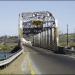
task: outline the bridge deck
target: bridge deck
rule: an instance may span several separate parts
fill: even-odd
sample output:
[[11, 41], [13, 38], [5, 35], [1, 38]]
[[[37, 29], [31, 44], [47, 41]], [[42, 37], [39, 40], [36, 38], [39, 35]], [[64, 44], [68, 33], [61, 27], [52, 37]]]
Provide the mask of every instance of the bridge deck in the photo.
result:
[[38, 49], [25, 47], [25, 50], [29, 51], [29, 57], [32, 62], [33, 65], [35, 70], [38, 70], [36, 71], [37, 73], [38, 74], [75, 74], [75, 58], [73, 58], [67, 55], [53, 54], [55, 53], [44, 51], [43, 49], [39, 48]]
[[38, 48], [37, 51], [35, 48], [31, 48], [26, 46], [24, 48], [24, 53], [22, 54], [14, 61], [5, 68], [1, 70], [0, 69], [0, 74], [28, 74], [26, 73], [31, 74], [31, 73], [35, 74], [33, 73], [40, 74], [75, 74], [75, 58], [72, 58], [68, 56], [58, 55], [60, 54], [55, 54], [51, 52], [47, 53], [49, 52], [43, 50], [43, 49]]

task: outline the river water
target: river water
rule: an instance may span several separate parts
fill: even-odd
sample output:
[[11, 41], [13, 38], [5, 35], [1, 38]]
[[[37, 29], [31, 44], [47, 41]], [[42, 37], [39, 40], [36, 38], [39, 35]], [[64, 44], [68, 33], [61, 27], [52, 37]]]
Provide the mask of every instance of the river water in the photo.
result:
[[12, 56], [13, 54], [14, 53], [6, 52], [0, 52], [0, 61], [4, 60]]

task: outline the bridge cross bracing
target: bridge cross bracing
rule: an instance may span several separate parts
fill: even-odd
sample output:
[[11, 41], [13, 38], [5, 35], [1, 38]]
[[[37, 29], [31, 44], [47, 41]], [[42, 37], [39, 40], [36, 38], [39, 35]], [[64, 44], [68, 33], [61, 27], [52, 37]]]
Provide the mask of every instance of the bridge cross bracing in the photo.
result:
[[[27, 41], [29, 37], [32, 36], [32, 40], [29, 41], [33, 41], [32, 42], [34, 46], [39, 46], [44, 47], [42, 45], [44, 44], [42, 43], [44, 39], [46, 41], [44, 42], [47, 47], [46, 48], [50, 47], [51, 48], [55, 48], [56, 50], [56, 46], [57, 47], [59, 43], [58, 42], [59, 38], [58, 37], [58, 29], [56, 20], [52, 14], [53, 13], [51, 13], [48, 11], [41, 11], [39, 12], [24, 12], [19, 15], [19, 20], [20, 18], [19, 22], [19, 26], [21, 30], [22, 28], [23, 34], [23, 39], [24, 37]], [[42, 22], [39, 26], [37, 23], [33, 25], [33, 22], [37, 21], [35, 22], [39, 21]], [[38, 43], [36, 42], [39, 41]], [[27, 40], [26, 38], [27, 36]]]

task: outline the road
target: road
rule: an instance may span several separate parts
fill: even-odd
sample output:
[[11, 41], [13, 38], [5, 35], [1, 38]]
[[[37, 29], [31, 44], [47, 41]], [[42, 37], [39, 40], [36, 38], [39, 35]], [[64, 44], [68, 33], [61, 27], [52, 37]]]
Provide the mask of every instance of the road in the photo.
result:
[[1, 70], [0, 69], [0, 74], [32, 74], [30, 73], [35, 74], [33, 73], [40, 74], [46, 74], [44, 75], [49, 74], [75, 74], [75, 58], [72, 58], [68, 56], [64, 56], [59, 54], [55, 54], [51, 52], [47, 52], [46, 50], [37, 48], [36, 50], [36, 48], [32, 48], [25, 46], [24, 45], [24, 50], [23, 54], [22, 54], [14, 61], [5, 68]]
[[38, 73], [36, 74], [75, 74], [75, 58], [73, 58], [66, 56], [61, 55], [52, 53], [48, 53], [40, 52], [40, 50], [38, 50], [31, 48], [27, 48], [29, 47], [25, 46], [25, 53], [26, 51], [29, 52], [29, 57], [35, 67], [35, 69], [36, 69]]

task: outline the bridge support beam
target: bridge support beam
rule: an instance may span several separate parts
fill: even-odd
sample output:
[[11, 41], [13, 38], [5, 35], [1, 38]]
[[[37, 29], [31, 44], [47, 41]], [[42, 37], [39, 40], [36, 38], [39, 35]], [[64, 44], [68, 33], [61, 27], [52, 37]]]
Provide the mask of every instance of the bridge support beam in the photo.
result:
[[59, 50], [57, 49], [59, 45], [59, 41], [58, 28], [56, 27], [52, 27], [50, 30], [50, 47], [51, 49], [57, 51], [55, 50]]

